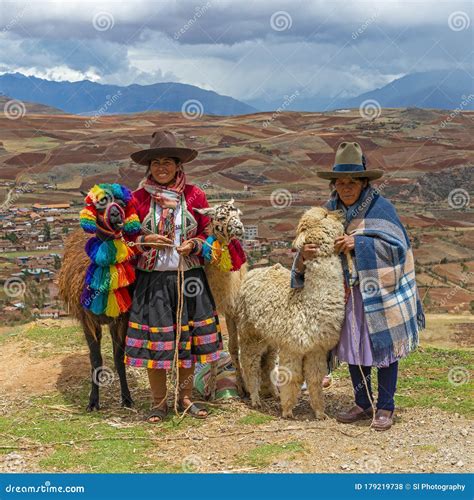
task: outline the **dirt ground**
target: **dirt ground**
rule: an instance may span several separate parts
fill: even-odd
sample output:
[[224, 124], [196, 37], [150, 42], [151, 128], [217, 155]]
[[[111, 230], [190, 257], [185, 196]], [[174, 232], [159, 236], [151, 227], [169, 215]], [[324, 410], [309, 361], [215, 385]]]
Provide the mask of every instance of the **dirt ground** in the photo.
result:
[[[159, 427], [143, 422], [143, 408], [148, 396], [141, 370], [134, 370], [129, 376], [133, 397], [143, 403], [140, 410], [126, 410], [119, 407], [117, 381], [102, 391], [104, 422], [118, 429], [146, 429], [154, 445], [143, 456], [139, 464], [141, 471], [153, 470], [156, 463], [165, 459], [179, 465], [185, 471], [208, 472], [238, 471], [249, 472], [469, 472], [473, 470], [472, 439], [473, 421], [456, 413], [448, 413], [436, 408], [398, 408], [396, 414], [396, 423], [389, 432], [378, 432], [371, 430], [368, 421], [354, 425], [339, 424], [334, 417], [337, 412], [351, 404], [351, 387], [347, 378], [338, 378], [325, 392], [327, 419], [323, 421], [314, 421], [307, 394], [304, 390], [293, 420], [280, 419], [277, 401], [265, 400], [263, 409], [257, 412], [251, 408], [247, 401], [234, 401], [211, 405], [214, 413], [205, 421], [200, 421], [198, 426], [184, 426], [173, 431], [160, 434]], [[89, 378], [89, 364], [87, 350], [82, 346], [75, 352], [66, 352], [52, 356], [32, 356], [33, 345], [27, 341], [3, 342], [0, 352], [0, 381], [1, 393], [0, 416], [15, 418], [15, 410], [33, 405], [35, 397], [69, 393], [72, 404], [47, 407], [52, 411], [60, 414], [59, 420], [88, 418], [80, 404], [74, 401], [73, 393]], [[39, 446], [30, 439], [16, 437], [17, 448], [4, 450], [0, 458], [0, 472], [45, 472], [39, 462], [54, 451], [55, 446], [50, 444]], [[3, 441], [13, 436], [0, 435]], [[80, 439], [72, 445], [78, 447]]]

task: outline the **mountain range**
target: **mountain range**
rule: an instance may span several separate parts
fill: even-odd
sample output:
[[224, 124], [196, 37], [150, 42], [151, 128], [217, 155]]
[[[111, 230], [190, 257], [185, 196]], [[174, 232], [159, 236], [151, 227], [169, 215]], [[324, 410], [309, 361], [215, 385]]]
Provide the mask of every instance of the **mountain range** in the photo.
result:
[[191, 116], [195, 113], [213, 115], [240, 115], [253, 113], [258, 110], [249, 105], [227, 96], [220, 95], [213, 91], [205, 90], [193, 85], [172, 82], [147, 85], [132, 84], [128, 86], [106, 85], [86, 80], [74, 82], [64, 81], [53, 81], [37, 78], [32, 76], [28, 77], [19, 73], [6, 73], [0, 77], [0, 94], [24, 101], [34, 102], [60, 109], [68, 113], [79, 114], [115, 114], [132, 113], [148, 111], [163, 111], [174, 112], [183, 110]]
[[441, 70], [409, 74], [395, 80], [384, 86], [351, 98], [320, 96], [306, 97], [303, 93], [299, 93], [292, 99], [282, 95], [281, 100], [268, 101], [257, 99], [245, 102], [191, 85], [172, 82], [143, 85], [133, 84], [128, 86], [108, 85], [86, 80], [74, 82], [64, 81], [52, 81], [16, 73], [6, 73], [0, 76], [0, 95], [11, 98], [52, 107], [68, 113], [89, 115], [96, 114], [118, 114], [150, 111], [183, 112], [191, 117], [204, 114], [225, 116], [250, 114], [260, 111], [273, 111], [282, 108], [287, 111], [326, 111], [345, 108], [356, 108], [366, 101], [376, 101], [383, 108], [417, 107], [422, 108], [474, 110], [474, 79], [465, 70]]

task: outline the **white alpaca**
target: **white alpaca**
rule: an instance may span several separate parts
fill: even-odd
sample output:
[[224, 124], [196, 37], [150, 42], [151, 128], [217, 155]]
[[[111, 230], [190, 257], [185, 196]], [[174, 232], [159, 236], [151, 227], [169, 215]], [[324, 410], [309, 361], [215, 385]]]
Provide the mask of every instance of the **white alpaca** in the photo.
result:
[[343, 274], [340, 258], [334, 253], [334, 239], [344, 233], [340, 214], [318, 207], [304, 213], [298, 225], [294, 248], [299, 249], [306, 243], [316, 243], [319, 247], [318, 257], [306, 262], [305, 285], [300, 289], [290, 289], [290, 271], [278, 264], [271, 267], [252, 270], [243, 278], [236, 304], [236, 319], [240, 350], [240, 363], [246, 388], [250, 393], [252, 406], [260, 406], [260, 391], [262, 384], [268, 386], [272, 364], [278, 351], [279, 363], [277, 377], [271, 377], [279, 388], [283, 417], [293, 417], [292, 411], [297, 401], [303, 381], [307, 382], [312, 407], [317, 418], [325, 418], [322, 388], [322, 380], [326, 372], [327, 354], [338, 342], [344, 317], [344, 297]]

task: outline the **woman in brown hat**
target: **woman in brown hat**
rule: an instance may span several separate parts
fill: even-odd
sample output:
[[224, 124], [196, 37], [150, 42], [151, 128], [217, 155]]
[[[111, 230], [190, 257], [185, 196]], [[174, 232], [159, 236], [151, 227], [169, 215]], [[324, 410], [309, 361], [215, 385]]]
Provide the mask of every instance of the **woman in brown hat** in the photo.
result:
[[[335, 240], [335, 251], [340, 253], [344, 272], [346, 289], [346, 314], [339, 343], [335, 353], [338, 359], [348, 363], [354, 391], [355, 403], [350, 409], [337, 415], [337, 420], [343, 423], [352, 423], [364, 419], [372, 419], [372, 427], [380, 431], [389, 429], [393, 423], [394, 401], [398, 371], [398, 361], [417, 347], [419, 330], [424, 327], [424, 316], [415, 281], [413, 257], [408, 236], [392, 204], [370, 185], [370, 181], [384, 175], [382, 170], [367, 170], [360, 145], [354, 142], [344, 142], [338, 146], [335, 165], [331, 171], [318, 172], [319, 177], [330, 180], [330, 184], [333, 189], [330, 200], [324, 205], [330, 210], [341, 210], [345, 217], [345, 235]], [[306, 260], [317, 258], [318, 250], [317, 245], [305, 245], [302, 251], [296, 256], [292, 271], [292, 288], [304, 287], [304, 269]], [[376, 403], [373, 398], [371, 384], [371, 367], [377, 367], [378, 395]]]
[[153, 133], [150, 149], [134, 152], [130, 157], [137, 163], [147, 167], [146, 174], [134, 196], [136, 206], [142, 225], [142, 234], [135, 240], [140, 253], [137, 264], [135, 287], [126, 341], [125, 363], [130, 366], [147, 368], [153, 403], [148, 419], [150, 423], [161, 422], [167, 414], [167, 371], [173, 368], [177, 337], [178, 271], [181, 265], [184, 270], [184, 301], [181, 319], [181, 334], [178, 349], [179, 396], [179, 410], [197, 418], [207, 418], [208, 412], [205, 407], [192, 401], [194, 364], [211, 362], [218, 359], [222, 343], [220, 328], [214, 300], [203, 269], [203, 260], [200, 256], [206, 227], [211, 222], [209, 218], [194, 211], [195, 208], [205, 208], [209, 206], [204, 192], [196, 186], [186, 182], [183, 164], [191, 161], [198, 155], [196, 150], [176, 146], [175, 136], [167, 130]]

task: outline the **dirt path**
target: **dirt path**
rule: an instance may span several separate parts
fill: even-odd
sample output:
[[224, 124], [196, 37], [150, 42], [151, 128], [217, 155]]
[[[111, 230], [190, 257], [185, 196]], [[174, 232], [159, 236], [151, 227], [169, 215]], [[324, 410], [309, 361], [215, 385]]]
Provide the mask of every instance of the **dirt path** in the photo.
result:
[[[338, 379], [325, 393], [326, 407], [329, 418], [323, 421], [314, 421], [308, 400], [308, 395], [304, 392], [295, 411], [295, 420], [284, 420], [279, 417], [279, 408], [275, 401], [267, 399], [261, 412], [256, 412], [244, 401], [235, 401], [217, 405], [218, 411], [197, 427], [178, 429], [163, 437], [158, 426], [150, 426], [142, 422], [140, 414], [119, 409], [115, 398], [118, 393], [117, 383], [106, 389], [105, 402], [106, 422], [113, 426], [134, 429], [146, 427], [155, 445], [139, 465], [144, 472], [162, 459], [180, 464], [181, 469], [204, 472], [230, 471], [293, 472], [468, 472], [473, 470], [472, 440], [473, 422], [458, 414], [447, 413], [435, 408], [427, 409], [412, 408], [398, 409], [395, 426], [388, 432], [379, 433], [370, 429], [367, 422], [350, 426], [337, 423], [334, 416], [337, 411], [351, 404], [351, 388], [348, 379]], [[0, 415], [8, 417], [15, 409], [25, 407], [33, 396], [77, 391], [78, 385], [88, 379], [89, 369], [87, 350], [81, 347], [77, 351], [43, 358], [31, 356], [31, 347], [27, 341], [9, 341], [3, 343], [0, 352]], [[51, 454], [54, 448], [49, 446], [28, 448], [30, 441], [19, 440], [19, 448], [0, 456], [0, 471], [37, 472], [44, 470], [38, 464], [39, 460]], [[85, 419], [83, 408], [73, 403], [62, 409], [65, 419], [79, 415]], [[145, 400], [148, 396], [146, 389], [137, 389], [136, 380], [143, 375], [136, 370], [130, 377], [133, 391], [141, 391], [137, 396]]]

